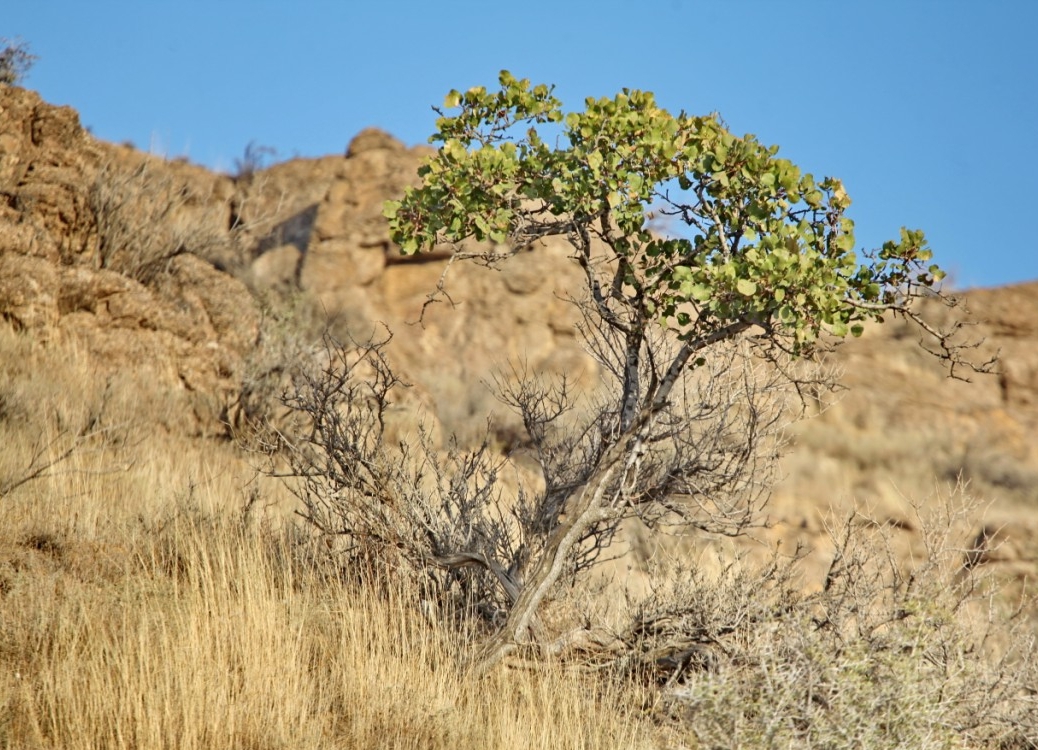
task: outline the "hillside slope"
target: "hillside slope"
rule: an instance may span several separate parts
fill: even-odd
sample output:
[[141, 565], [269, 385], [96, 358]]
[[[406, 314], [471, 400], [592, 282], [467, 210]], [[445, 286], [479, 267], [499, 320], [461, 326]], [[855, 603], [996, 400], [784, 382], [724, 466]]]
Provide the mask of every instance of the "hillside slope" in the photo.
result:
[[[235, 178], [95, 140], [83, 129], [74, 110], [47, 104], [31, 91], [0, 86], [0, 326], [0, 420], [14, 420], [29, 412], [29, 401], [78, 387], [49, 365], [42, 374], [43, 350], [74, 346], [79, 368], [115, 389], [135, 420], [164, 432], [206, 440], [225, 437], [243, 407], [243, 394], [253, 382], [273, 299], [312, 298], [341, 333], [364, 338], [388, 329], [394, 336], [392, 354], [406, 379], [415, 383], [414, 402], [426, 405], [446, 429], [471, 438], [494, 413], [499, 437], [507, 443], [509, 418], [484, 382], [519, 360], [535, 371], [564, 374], [589, 383], [598, 373], [574, 333], [575, 312], [564, 296], [580, 282], [564, 246], [549, 243], [513, 259], [504, 273], [464, 264], [452, 268], [447, 298], [426, 306], [444, 271], [449, 251], [407, 260], [395, 253], [380, 205], [412, 182], [426, 148], [408, 148], [385, 133], [369, 129], [355, 137], [344, 155], [294, 160]], [[973, 384], [952, 380], [897, 323], [870, 331], [837, 351], [847, 391], [836, 405], [798, 428], [772, 510], [773, 536], [818, 540], [829, 510], [857, 508], [871, 518], [913, 534], [912, 504], [961, 479], [991, 507], [988, 531], [1008, 540], [989, 556], [1021, 575], [1035, 572], [1038, 559], [1038, 283], [966, 293], [981, 358], [1000, 351], [996, 375], [973, 377]]]

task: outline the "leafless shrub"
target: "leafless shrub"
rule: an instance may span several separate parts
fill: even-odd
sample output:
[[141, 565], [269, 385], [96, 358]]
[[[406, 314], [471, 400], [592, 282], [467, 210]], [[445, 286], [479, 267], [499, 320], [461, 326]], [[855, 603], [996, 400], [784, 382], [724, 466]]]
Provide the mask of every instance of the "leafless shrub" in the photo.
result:
[[247, 180], [252, 178], [256, 172], [264, 168], [268, 160], [277, 158], [277, 149], [259, 144], [255, 141], [250, 141], [246, 146], [241, 157], [234, 160], [234, 178], [240, 180]]
[[332, 341], [324, 367], [303, 375], [285, 403], [304, 416], [310, 430], [286, 437], [305, 519], [324, 535], [341, 538], [348, 553], [433, 581], [441, 592], [457, 588], [463, 595], [450, 601], [477, 602], [480, 616], [496, 630], [482, 657], [487, 666], [521, 646], [545, 653], [558, 652], [572, 634], [553, 632], [541, 625], [541, 608], [561, 580], [582, 583], [595, 564], [609, 556], [616, 532], [627, 519], [637, 518], [654, 530], [685, 534], [697, 530], [737, 537], [759, 521], [758, 513], [768, 497], [769, 472], [781, 445], [789, 407], [801, 404], [791, 384], [827, 383], [824, 371], [808, 366], [801, 373], [761, 359], [749, 343], [737, 341], [715, 347], [715, 356], [693, 368], [675, 366], [664, 342], [646, 334], [637, 344], [643, 350], [637, 378], [659, 399], [644, 408], [634, 425], [627, 421], [632, 375], [624, 364], [629, 344], [613, 326], [584, 326], [589, 348], [613, 378], [596, 391], [575, 393], [565, 379], [550, 381], [519, 370], [497, 384], [501, 399], [520, 415], [525, 430], [516, 445], [537, 468], [523, 479], [511, 463], [491, 453], [487, 442], [469, 451], [450, 441], [443, 451], [423, 432], [416, 441], [386, 442], [386, 418], [396, 391], [404, 386], [389, 365], [384, 341], [346, 347]]
[[232, 402], [226, 405], [222, 417], [229, 437], [248, 452], [275, 453], [282, 447], [279, 433], [291, 433], [296, 430], [291, 423], [302, 415], [284, 406], [283, 398], [301, 371], [318, 360], [324, 335], [334, 323], [319, 307], [315, 300], [303, 294], [284, 295], [273, 292], [255, 291], [255, 296], [262, 314], [258, 338], [243, 362], [240, 386]]
[[9, 85], [20, 85], [21, 81], [38, 59], [36, 55], [31, 54], [28, 44], [19, 39], [9, 39], [5, 37], [0, 37], [0, 84]]
[[[467, 452], [451, 442], [444, 451], [436, 448], [429, 430], [420, 429], [415, 440], [391, 443], [386, 434], [394, 399], [405, 385], [391, 369], [384, 350], [388, 340], [344, 346], [329, 337], [326, 357], [318, 370], [300, 372], [295, 389], [286, 396], [285, 405], [305, 418], [306, 430], [294, 435], [281, 434], [286, 447], [292, 485], [302, 502], [301, 516], [329, 540], [341, 539], [341, 552], [360, 574], [371, 568], [379, 575], [400, 575], [428, 586], [438, 601], [479, 607], [483, 618], [492, 621], [515, 594], [515, 572], [524, 549], [521, 524], [514, 523], [518, 512], [506, 507], [498, 476], [505, 470], [503, 459], [492, 455], [487, 443]], [[475, 575], [464, 575], [459, 568], [476, 567]]]

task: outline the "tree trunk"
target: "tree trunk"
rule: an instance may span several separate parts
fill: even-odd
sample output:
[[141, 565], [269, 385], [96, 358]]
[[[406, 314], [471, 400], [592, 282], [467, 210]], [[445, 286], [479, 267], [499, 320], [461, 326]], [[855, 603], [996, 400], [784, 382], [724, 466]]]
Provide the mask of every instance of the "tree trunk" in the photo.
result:
[[477, 660], [480, 670], [488, 669], [528, 640], [529, 631], [538, 609], [563, 572], [572, 549], [592, 526], [613, 516], [618, 510], [610, 506], [608, 491], [619, 471], [623, 469], [632, 442], [636, 440], [645, 420], [640, 417], [625, 436], [615, 444], [603, 457], [599, 467], [584, 485], [568, 501], [559, 526], [550, 539], [533, 572], [526, 580], [503, 626], [482, 648]]

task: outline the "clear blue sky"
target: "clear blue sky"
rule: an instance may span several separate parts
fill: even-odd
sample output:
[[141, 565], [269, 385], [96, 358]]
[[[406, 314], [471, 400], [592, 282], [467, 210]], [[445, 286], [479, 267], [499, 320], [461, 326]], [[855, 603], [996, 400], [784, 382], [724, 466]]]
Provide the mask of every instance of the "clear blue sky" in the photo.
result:
[[923, 229], [957, 286], [986, 286], [1038, 278], [1038, 128], [1038, 0], [872, 0], [868, 2], [743, 0], [520, 0], [516, 2], [251, 0], [36, 0], [3, 3], [0, 36], [21, 37], [39, 58], [25, 82], [53, 103], [73, 105], [96, 136], [229, 170], [249, 142], [276, 148], [280, 158], [342, 153], [352, 136], [367, 125], [384, 128], [409, 144], [424, 142], [433, 128], [433, 106], [452, 88], [494, 84], [499, 69], [555, 85], [564, 103], [576, 109], [587, 95], [610, 96], [623, 87], [652, 90], [665, 107], [696, 113], [719, 111], [736, 133], [753, 132], [810, 172], [843, 178], [851, 197], [860, 243], [871, 247], [896, 234], [901, 225]]

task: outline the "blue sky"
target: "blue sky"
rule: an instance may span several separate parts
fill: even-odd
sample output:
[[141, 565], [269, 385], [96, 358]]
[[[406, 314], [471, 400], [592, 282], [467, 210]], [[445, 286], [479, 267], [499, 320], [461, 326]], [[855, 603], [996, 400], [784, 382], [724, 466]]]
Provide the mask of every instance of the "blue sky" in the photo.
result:
[[808, 171], [842, 178], [852, 198], [859, 242], [869, 248], [897, 235], [900, 225], [925, 229], [938, 259], [960, 288], [1038, 279], [1038, 245], [1030, 223], [1038, 219], [1038, 56], [1033, 52], [1038, 25], [1038, 1], [874, 0], [867, 2], [640, 0], [477, 2], [194, 0], [35, 0], [7, 3], [0, 16], [0, 36], [22, 38], [39, 58], [24, 83], [52, 103], [73, 105], [95, 136], [229, 170], [250, 142], [274, 148], [280, 158], [342, 153], [352, 136], [367, 125], [384, 128], [409, 144], [424, 142], [434, 126], [432, 110], [450, 89], [493, 84], [500, 69], [557, 86], [556, 93], [570, 108], [580, 108], [585, 96], [610, 96], [624, 87], [652, 90], [664, 107], [696, 113], [718, 111], [736, 133], [755, 133]]

